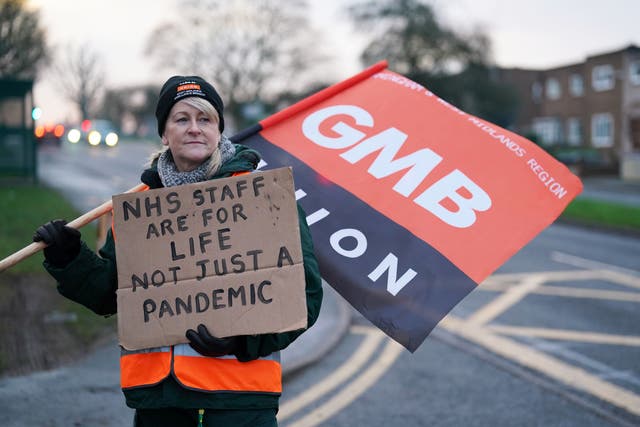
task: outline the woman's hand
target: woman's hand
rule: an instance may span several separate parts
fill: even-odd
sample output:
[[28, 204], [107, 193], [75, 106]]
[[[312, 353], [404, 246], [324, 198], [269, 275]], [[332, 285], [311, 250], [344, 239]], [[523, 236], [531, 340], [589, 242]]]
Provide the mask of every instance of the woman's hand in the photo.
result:
[[58, 219], [46, 223], [39, 227], [35, 232], [33, 236], [33, 241], [36, 242], [42, 241], [48, 245], [44, 250], [44, 256], [49, 263], [56, 267], [64, 267], [70, 263], [79, 253], [81, 245], [81, 233], [76, 229], [67, 226], [66, 220]]
[[211, 335], [205, 325], [201, 324], [197, 328], [197, 332], [192, 329], [187, 330], [186, 337], [189, 341], [189, 345], [197, 352], [205, 356], [214, 357], [232, 354], [238, 350], [238, 338], [236, 337], [218, 338]]

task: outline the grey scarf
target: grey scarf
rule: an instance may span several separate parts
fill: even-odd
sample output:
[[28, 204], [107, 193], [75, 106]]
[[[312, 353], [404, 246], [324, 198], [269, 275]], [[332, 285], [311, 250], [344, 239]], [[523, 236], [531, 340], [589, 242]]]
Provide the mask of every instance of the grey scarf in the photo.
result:
[[204, 181], [217, 172], [221, 165], [232, 159], [235, 154], [235, 147], [227, 137], [222, 135], [218, 148], [222, 157], [220, 163], [215, 170], [210, 170], [212, 158], [208, 159], [195, 169], [187, 172], [180, 172], [175, 164], [172, 154], [170, 150], [166, 150], [159, 155], [158, 159], [157, 168], [162, 184], [166, 187], [170, 187], [185, 184], [195, 183]]

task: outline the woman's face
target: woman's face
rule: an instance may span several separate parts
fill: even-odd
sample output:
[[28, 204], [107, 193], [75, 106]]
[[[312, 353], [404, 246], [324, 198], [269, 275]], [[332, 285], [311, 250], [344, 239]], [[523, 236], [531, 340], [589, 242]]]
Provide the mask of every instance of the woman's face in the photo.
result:
[[179, 101], [170, 110], [162, 138], [162, 143], [170, 149], [178, 170], [182, 172], [194, 170], [210, 157], [218, 145], [221, 135], [218, 128], [218, 117], [211, 117], [197, 109], [187, 104], [183, 101]]

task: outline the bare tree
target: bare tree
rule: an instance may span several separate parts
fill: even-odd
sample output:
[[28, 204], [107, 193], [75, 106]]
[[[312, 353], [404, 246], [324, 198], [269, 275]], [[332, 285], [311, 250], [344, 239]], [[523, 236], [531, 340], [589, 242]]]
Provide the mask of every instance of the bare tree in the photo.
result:
[[97, 107], [97, 102], [104, 89], [104, 66], [100, 55], [87, 44], [73, 46], [68, 46], [61, 57], [60, 61], [53, 65], [53, 73], [60, 88], [65, 97], [76, 104], [82, 119], [91, 118]]
[[47, 49], [44, 30], [40, 27], [38, 11], [26, 11], [25, 6], [26, 2], [22, 0], [0, 0], [0, 77], [18, 77], [35, 78], [38, 68], [47, 61]]
[[278, 0], [183, 0], [177, 20], [163, 24], [154, 31], [148, 42], [148, 53], [156, 59], [159, 65], [181, 74], [198, 74], [212, 81], [222, 94], [228, 111], [237, 125], [242, 123], [241, 105], [246, 103], [273, 98], [278, 92], [298, 86], [311, 79], [310, 69], [314, 64], [314, 59], [320, 58], [318, 36], [311, 31], [307, 16], [307, 2], [302, 0], [293, 0], [285, 2]]

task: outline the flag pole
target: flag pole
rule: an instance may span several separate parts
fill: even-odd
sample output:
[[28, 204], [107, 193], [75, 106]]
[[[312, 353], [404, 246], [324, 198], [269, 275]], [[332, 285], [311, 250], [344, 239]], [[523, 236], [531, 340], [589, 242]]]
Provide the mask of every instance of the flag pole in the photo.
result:
[[[0, 272], [5, 270], [33, 255], [46, 247], [48, 245], [43, 242], [34, 242], [0, 261]], [[109, 212], [112, 208], [112, 201], [110, 200], [102, 204], [68, 223], [67, 226], [78, 229]], [[132, 193], [142, 191], [148, 188], [147, 184], [140, 184], [124, 192], [126, 193]]]

